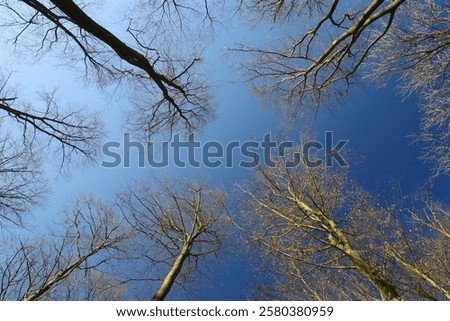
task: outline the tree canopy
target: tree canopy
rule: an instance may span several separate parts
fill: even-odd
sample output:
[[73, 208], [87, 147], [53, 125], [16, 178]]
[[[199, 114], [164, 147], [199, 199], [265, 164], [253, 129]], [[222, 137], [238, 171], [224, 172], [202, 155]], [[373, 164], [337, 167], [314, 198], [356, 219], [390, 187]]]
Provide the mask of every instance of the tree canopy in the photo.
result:
[[[3, 62], [0, 68], [0, 232], [4, 239], [0, 263], [0, 300], [113, 300], [130, 299], [165, 300], [176, 295], [188, 298], [195, 282], [209, 282], [224, 270], [233, 253], [270, 278], [255, 278], [246, 295], [252, 299], [315, 300], [450, 300], [450, 212], [447, 198], [441, 199], [433, 194], [436, 180], [450, 176], [450, 108], [449, 103], [450, 5], [443, 1], [242, 0], [231, 3], [223, 0], [139, 0], [118, 5], [110, 1], [64, 0], [22, 0], [0, 2], [0, 39], [7, 55], [14, 56], [16, 65]], [[17, 66], [43, 63], [77, 73], [80, 82], [105, 96], [124, 95], [123, 124], [149, 148], [154, 140], [168, 138], [161, 150], [171, 145], [171, 139], [180, 132], [190, 137], [182, 147], [194, 146], [193, 133], [206, 131], [218, 117], [236, 117], [236, 124], [229, 122], [224, 130], [233, 130], [242, 114], [230, 115], [228, 108], [219, 108], [220, 100], [228, 100], [217, 93], [230, 79], [214, 79], [211, 65], [232, 76], [239, 86], [252, 87], [257, 97], [275, 112], [269, 129], [282, 137], [294, 135], [301, 145], [284, 143], [262, 142], [263, 156], [255, 141], [245, 142], [243, 156], [260, 160], [270, 158], [271, 163], [256, 164], [247, 177], [235, 182], [237, 188], [215, 186], [218, 180], [194, 178], [174, 170], [168, 175], [140, 175], [140, 180], [128, 179], [128, 186], [99, 186], [108, 190], [109, 198], [84, 193], [55, 214], [59, 219], [33, 231], [25, 229], [35, 210], [51, 203], [56, 189], [49, 163], [57, 159], [60, 172], [71, 173], [75, 165], [95, 167], [109, 133], [105, 115], [79, 101], [68, 101], [66, 96], [74, 88], [23, 88], [15, 79]], [[291, 159], [305, 152], [305, 136], [314, 157], [330, 157], [340, 149], [316, 143], [313, 132], [323, 109], [338, 114], [340, 106], [361, 87], [390, 86], [404, 98], [417, 104], [419, 129], [408, 138], [422, 150], [421, 159], [430, 171], [426, 181], [413, 193], [396, 192], [395, 184], [383, 186], [386, 196], [365, 188], [351, 169], [344, 164], [315, 166], [302, 155], [292, 167]], [[224, 34], [233, 41], [221, 58], [211, 54], [217, 36]], [[265, 34], [259, 39], [233, 40], [238, 34], [260, 28]], [[210, 139], [207, 146], [232, 155], [236, 141], [225, 147]], [[257, 124], [259, 115], [256, 111], [251, 121]]]

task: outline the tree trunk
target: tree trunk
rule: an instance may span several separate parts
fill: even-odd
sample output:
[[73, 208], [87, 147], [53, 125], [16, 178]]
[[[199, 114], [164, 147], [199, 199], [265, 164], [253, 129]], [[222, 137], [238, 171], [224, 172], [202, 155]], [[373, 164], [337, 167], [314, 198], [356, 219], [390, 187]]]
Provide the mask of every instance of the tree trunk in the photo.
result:
[[298, 206], [308, 215], [324, 226], [325, 230], [330, 231], [328, 236], [330, 244], [347, 256], [361, 274], [374, 285], [383, 301], [401, 300], [401, 297], [398, 293], [395, 285], [375, 266], [362, 257], [360, 253], [352, 246], [342, 230], [337, 225], [334, 220], [319, 212], [315, 211], [299, 199], [295, 199]]
[[151, 300], [154, 301], [163, 301], [171, 289], [174, 283], [182, 268], [184, 261], [189, 257], [189, 251], [190, 243], [186, 242], [183, 246], [181, 252], [178, 256], [173, 264], [171, 269], [165, 278], [160, 287]]

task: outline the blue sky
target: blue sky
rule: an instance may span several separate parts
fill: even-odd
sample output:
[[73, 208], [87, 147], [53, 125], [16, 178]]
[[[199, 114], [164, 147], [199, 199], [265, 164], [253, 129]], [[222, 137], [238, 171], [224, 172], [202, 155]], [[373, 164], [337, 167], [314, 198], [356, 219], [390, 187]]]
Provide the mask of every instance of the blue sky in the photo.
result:
[[[390, 82], [386, 87], [377, 89], [373, 84], [359, 85], [352, 88], [349, 96], [338, 102], [330, 102], [332, 113], [320, 108], [314, 128], [318, 139], [323, 141], [325, 131], [333, 131], [335, 140], [349, 140], [348, 146], [358, 163], [350, 161], [350, 172], [362, 186], [376, 194], [385, 192], [390, 189], [392, 183], [398, 184], [404, 193], [411, 193], [430, 176], [430, 168], [417, 159], [420, 155], [420, 146], [413, 145], [407, 136], [418, 131], [418, 118], [417, 103], [414, 97], [404, 100], [395, 93], [395, 82]], [[215, 86], [213, 93], [217, 106], [217, 118], [207, 126], [205, 130], [196, 136], [202, 141], [215, 140], [226, 144], [233, 140], [261, 140], [266, 133], [271, 132], [275, 135], [279, 130], [281, 120], [277, 111], [261, 106], [260, 99], [251, 92], [248, 84], [243, 84], [231, 68], [237, 58], [226, 58], [226, 49], [238, 42], [265, 43], [266, 37], [263, 30], [244, 27], [237, 20], [225, 26], [218, 26], [214, 41], [205, 52], [205, 66]], [[42, 59], [38, 64], [24, 63], [19, 60], [8, 60], [13, 76], [13, 80], [19, 84], [19, 91], [32, 96], [35, 89], [59, 87], [59, 95], [64, 101], [81, 103], [102, 114], [109, 130], [108, 140], [121, 140], [124, 129], [124, 113], [127, 109], [128, 100], [117, 94], [111, 97], [112, 87], [102, 92], [92, 84], [84, 84], [79, 72], [70, 70], [64, 66], [55, 67], [60, 62], [54, 57]], [[106, 169], [99, 167], [104, 158], [100, 157], [93, 165], [71, 169], [71, 175], [65, 178], [57, 174], [57, 163], [48, 165], [48, 176], [53, 188], [44, 207], [37, 209], [30, 227], [36, 225], [43, 228], [56, 218], [61, 209], [81, 193], [93, 193], [107, 199], [113, 199], [114, 193], [124, 187], [128, 181], [155, 170], [150, 168], [124, 168]], [[202, 294], [195, 291], [201, 297], [193, 296], [197, 299], [215, 299], [234, 300], [245, 299], [245, 291], [251, 284], [253, 271], [251, 263], [234, 253], [229, 253], [222, 261], [216, 276], [219, 286], [212, 288], [208, 280], [193, 287], [207, 290]], [[214, 185], [233, 186], [249, 174], [248, 170], [240, 168], [221, 168], [216, 169], [168, 168], [157, 172], [196, 176], [201, 175], [209, 176]], [[435, 182], [433, 190], [435, 197], [449, 201], [450, 177], [439, 177]], [[299, 129], [305, 125], [300, 119], [290, 138], [296, 141]], [[0, 59], [6, 62], [6, 55], [0, 52]], [[179, 298], [186, 297], [183, 293]]]

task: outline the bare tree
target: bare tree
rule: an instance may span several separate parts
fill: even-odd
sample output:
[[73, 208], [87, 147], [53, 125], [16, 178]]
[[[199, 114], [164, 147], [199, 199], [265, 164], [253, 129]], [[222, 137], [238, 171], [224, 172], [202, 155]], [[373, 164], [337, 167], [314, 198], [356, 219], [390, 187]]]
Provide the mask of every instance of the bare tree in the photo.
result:
[[[269, 18], [275, 26], [281, 25], [284, 36], [275, 38], [271, 47], [252, 48], [243, 44], [232, 50], [254, 58], [252, 62], [243, 64], [247, 74], [247, 79], [252, 82], [257, 92], [268, 99], [269, 103], [275, 106], [284, 106], [289, 117], [303, 111], [314, 109], [348, 93], [351, 83], [362, 81], [365, 76], [383, 84], [393, 76], [401, 78], [401, 91], [405, 97], [413, 93], [419, 96], [421, 113], [421, 131], [414, 140], [425, 143], [423, 159], [433, 164], [434, 175], [450, 173], [449, 120], [449, 87], [448, 66], [450, 59], [449, 5], [445, 3], [432, 0], [420, 1], [385, 1], [379, 0], [346, 2], [342, 1], [300, 0], [283, 1], [275, 0], [241, 0], [239, 10], [246, 15], [250, 12], [260, 21]], [[290, 28], [293, 23], [296, 27]]]
[[[186, 128], [190, 130], [201, 126], [211, 115], [206, 87], [193, 70], [200, 59], [195, 50], [190, 50], [194, 55], [183, 53], [182, 57], [153, 48], [154, 40], [162, 33], [162, 28], [154, 29], [155, 24], [139, 25], [136, 18], [129, 19], [129, 26], [124, 32], [131, 41], [130, 45], [92, 19], [88, 13], [92, 4], [77, 4], [72, 1], [32, 1], [1, 2], [0, 6], [1, 28], [9, 31], [4, 33], [17, 52], [26, 51], [23, 59], [38, 59], [55, 51], [59, 58], [66, 58], [71, 66], [77, 66], [77, 62], [82, 61], [87, 74], [91, 70], [101, 86], [113, 81], [122, 82], [129, 79], [130, 87], [141, 94], [132, 95], [138, 108], [129, 114], [132, 125], [146, 134], [154, 133], [164, 129]], [[11, 76], [0, 74], [0, 116], [2, 120], [2, 134], [4, 145], [15, 134], [22, 132], [24, 148], [15, 147], [18, 155], [6, 154], [0, 156], [9, 167], [5, 169], [3, 176], [8, 184], [2, 191], [0, 198], [3, 205], [0, 210], [8, 209], [15, 213], [15, 219], [19, 219], [19, 201], [22, 213], [38, 201], [38, 191], [35, 187], [42, 178], [37, 179], [40, 172], [36, 155], [61, 152], [62, 157], [61, 168], [79, 154], [83, 160], [92, 160], [99, 151], [99, 141], [103, 134], [103, 127], [97, 114], [89, 112], [87, 106], [65, 108], [57, 99], [55, 92], [43, 93], [41, 101], [29, 101], [7, 84]], [[171, 1], [165, 2], [158, 8], [159, 4], [144, 0], [140, 5], [161, 12], [160, 23], [174, 20], [170, 10], [175, 10], [180, 23], [187, 18], [182, 15], [197, 8], [204, 8], [205, 19], [213, 20], [207, 1], [189, 5]], [[2, 218], [12, 219], [12, 215], [2, 214]], [[23, 163], [19, 169], [18, 163], [19, 154]], [[13, 159], [17, 165], [11, 167]], [[11, 181], [16, 174], [14, 185]], [[173, 46], [179, 47], [180, 41]]]
[[[73, 1], [45, 1], [27, 0], [13, 3], [5, 3], [0, 6], [5, 17], [4, 27], [13, 28], [16, 36], [10, 40], [17, 46], [27, 32], [32, 32], [38, 40], [35, 42], [37, 54], [47, 53], [57, 47], [61, 48], [62, 56], [83, 62], [87, 72], [92, 69], [100, 83], [128, 80], [132, 81], [130, 88], [136, 88], [145, 99], [139, 102], [138, 109], [141, 115], [133, 120], [139, 120], [136, 126], [149, 134], [157, 133], [162, 130], [186, 129], [191, 130], [202, 126], [211, 115], [211, 110], [206, 92], [206, 86], [201, 78], [196, 75], [194, 69], [200, 58], [195, 52], [192, 58], [186, 51], [180, 58], [167, 55], [153, 46], [158, 30], [147, 30], [135, 26], [133, 18], [128, 19], [130, 23], [126, 31], [131, 38], [129, 44], [118, 35], [103, 26], [91, 17], [89, 4], [78, 4]], [[196, 6], [205, 7], [209, 17], [207, 2], [185, 6], [171, 1], [164, 1], [159, 10], [163, 12], [161, 19], [174, 19], [171, 15], [167, 16], [166, 8], [173, 8], [181, 20], [181, 12], [189, 11]], [[151, 1], [143, 2], [147, 10], [152, 10], [152, 6], [160, 5]], [[144, 28], [150, 28], [154, 25], [148, 24]]]
[[160, 282], [159, 286], [152, 297], [152, 300], [164, 300], [172, 289], [175, 284], [185, 287], [187, 278], [191, 276], [197, 270], [201, 270], [200, 261], [204, 266], [220, 249], [226, 233], [224, 229], [227, 223], [225, 216], [227, 197], [222, 191], [210, 189], [205, 183], [190, 183], [181, 179], [173, 179], [159, 180], [155, 178], [151, 178], [131, 187], [128, 191], [119, 195], [119, 206], [128, 223], [137, 232], [136, 239], [137, 243], [133, 248], [137, 251], [134, 255], [138, 257], [140, 262], [138, 265], [147, 267], [143, 273], [142, 279]]
[[450, 175], [450, 89], [449, 76], [450, 46], [450, 6], [445, 3], [438, 3], [432, 0], [418, 2], [408, 2], [399, 10], [398, 17], [390, 30], [380, 42], [379, 46], [372, 53], [373, 67], [368, 76], [376, 80], [379, 84], [383, 84], [390, 78], [397, 75], [400, 79], [400, 89], [405, 97], [415, 93], [418, 97], [420, 102], [421, 119], [420, 132], [415, 139], [421, 142], [426, 142], [423, 159], [432, 163], [435, 175], [443, 174]]
[[264, 251], [274, 265], [274, 269], [279, 269], [292, 281], [294, 274], [297, 286], [305, 290], [302, 297], [309, 299], [368, 299], [379, 298], [383, 300], [398, 300], [402, 298], [395, 284], [384, 268], [384, 262], [374, 255], [375, 250], [360, 248], [360, 235], [353, 224], [355, 216], [380, 215], [372, 207], [365, 194], [359, 190], [348, 190], [346, 186], [346, 173], [340, 170], [334, 171], [325, 167], [311, 168], [305, 165], [294, 168], [287, 168], [286, 158], [280, 158], [276, 163], [276, 167], [270, 168], [260, 167], [248, 186], [241, 188], [245, 196], [243, 203], [243, 212], [248, 221], [237, 225], [249, 235], [251, 241], [261, 245]]
[[[287, 106], [289, 115], [296, 114], [309, 105], [317, 106], [323, 104], [329, 96], [335, 97], [346, 93], [350, 85], [354, 80], [354, 75], [367, 59], [371, 51], [384, 36], [391, 26], [397, 10], [405, 1], [399, 0], [389, 2], [378, 0], [368, 2], [354, 1], [351, 6], [345, 1], [295, 0], [289, 1], [267, 0], [241, 1], [241, 10], [249, 11], [260, 18], [271, 17], [275, 23], [285, 23], [283, 31], [286, 35], [269, 48], [253, 48], [242, 45], [233, 50], [253, 56], [253, 63], [243, 65], [248, 72], [248, 76], [259, 93], [267, 97], [277, 105], [280, 101]], [[294, 23], [300, 27], [310, 24], [310, 29], [300, 31], [300, 34], [295, 34], [285, 25]], [[298, 33], [297, 27], [294, 32]]]
[[414, 197], [415, 204], [403, 209], [403, 215], [397, 215], [396, 219], [390, 221], [383, 234], [391, 234], [388, 242], [384, 242], [384, 252], [395, 261], [399, 267], [399, 271], [396, 275], [398, 283], [407, 298], [415, 300], [419, 299], [436, 300], [450, 300], [450, 255], [449, 251], [450, 245], [450, 208], [439, 202], [424, 196], [423, 192], [421, 197]]
[[[47, 189], [46, 184], [41, 175], [41, 160], [36, 153], [31, 152], [25, 147], [18, 143], [12, 134], [6, 133], [0, 141], [0, 226], [11, 224], [21, 226], [23, 225], [23, 218], [25, 214], [29, 213], [33, 206], [39, 204], [45, 194]], [[2, 129], [4, 124], [0, 122]]]
[[[111, 251], [120, 250], [120, 243], [125, 239], [126, 235], [120, 226], [120, 222], [116, 218], [112, 208], [88, 197], [79, 199], [74, 205], [73, 209], [68, 212], [65, 219], [51, 237], [44, 237], [39, 240], [33, 239], [19, 242], [19, 246], [13, 251], [6, 251], [5, 261], [0, 268], [0, 300], [23, 300], [76, 299], [82, 297], [86, 299], [97, 299], [109, 297], [107, 293], [100, 293], [100, 289], [107, 290], [112, 294], [112, 288], [106, 283], [98, 280], [106, 280], [106, 271], [102, 271], [102, 267], [111, 257]], [[79, 287], [84, 280], [87, 287]], [[75, 273], [79, 278], [73, 279]]]
[[[3, 113], [3, 122], [8, 124], [10, 129], [15, 132], [22, 131], [24, 148], [28, 148], [31, 152], [34, 149], [52, 148], [56, 144], [57, 147], [56, 152], [61, 154], [62, 162], [61, 167], [66, 162], [74, 161], [74, 154], [82, 155], [85, 160], [92, 160], [98, 152], [99, 141], [103, 134], [103, 126], [96, 114], [83, 112], [82, 108], [74, 108], [65, 110], [60, 107], [56, 99], [56, 92], [43, 94], [44, 107], [33, 106], [24, 102], [20, 102], [18, 97], [8, 97], [0, 98], [0, 109]], [[0, 87], [0, 96], [1, 94], [4, 87]]]
[[44, 94], [42, 98], [44, 106], [40, 107], [38, 101], [31, 104], [25, 102], [17, 97], [13, 90], [7, 86], [8, 77], [4, 77], [0, 72], [0, 181], [0, 211], [1, 225], [7, 221], [19, 225], [23, 223], [23, 215], [30, 212], [32, 207], [40, 203], [47, 190], [46, 184], [42, 171], [43, 155], [50, 155], [54, 153], [60, 161], [60, 170], [67, 170], [66, 164], [75, 161], [85, 161], [93, 160], [99, 150], [98, 145], [103, 133], [103, 127], [96, 114], [88, 113], [76, 108], [68, 109], [61, 108], [57, 102], [55, 93]]
[[253, 178], [241, 187], [239, 193], [241, 200], [241, 215], [234, 218], [235, 225], [246, 234], [252, 250], [260, 253], [260, 272], [274, 280], [273, 284], [259, 285], [253, 294], [255, 298], [294, 300], [303, 299], [314, 300], [448, 300], [450, 286], [449, 261], [449, 210], [445, 205], [430, 199], [417, 201], [415, 205], [404, 196], [400, 198], [403, 202], [388, 197], [375, 197], [362, 189], [348, 177], [344, 169], [324, 167], [309, 167], [306, 163], [295, 167], [289, 167], [290, 155], [274, 158], [276, 167], [258, 167]]

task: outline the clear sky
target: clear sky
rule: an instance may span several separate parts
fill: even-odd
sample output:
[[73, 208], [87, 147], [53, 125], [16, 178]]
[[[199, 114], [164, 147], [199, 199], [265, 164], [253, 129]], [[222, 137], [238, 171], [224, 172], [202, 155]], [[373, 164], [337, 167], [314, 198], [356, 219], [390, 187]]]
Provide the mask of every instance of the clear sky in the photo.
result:
[[[418, 118], [416, 100], [412, 97], [405, 101], [395, 93], [395, 83], [393, 82], [379, 90], [372, 84], [353, 87], [349, 96], [338, 103], [331, 113], [321, 109], [314, 127], [317, 137], [323, 141], [325, 131], [333, 131], [335, 139], [349, 140], [347, 146], [361, 160], [357, 163], [350, 161], [350, 173], [366, 188], [376, 194], [383, 194], [394, 183], [398, 184], [404, 193], [411, 193], [430, 176], [430, 168], [417, 159], [420, 155], [420, 146], [413, 145], [408, 135], [418, 131]], [[216, 140], [225, 144], [233, 140], [262, 140], [264, 134], [271, 132], [275, 135], [280, 129], [279, 112], [261, 106], [260, 100], [251, 91], [248, 84], [243, 84], [231, 68], [237, 58], [225, 58], [226, 48], [230, 48], [237, 42], [263, 43], [267, 40], [263, 31], [242, 26], [237, 18], [231, 24], [217, 26], [213, 42], [205, 52], [205, 65], [215, 86], [213, 93], [217, 106], [217, 117], [196, 137], [203, 142]], [[59, 87], [58, 93], [65, 101], [78, 102], [96, 110], [104, 116], [109, 132], [108, 139], [121, 141], [124, 128], [124, 116], [128, 102], [118, 94], [111, 96], [113, 89], [108, 87], [103, 93], [91, 84], [85, 85], [79, 71], [70, 70], [64, 65], [56, 67], [59, 63], [56, 57], [40, 60], [37, 64], [23, 63], [21, 59], [8, 58], [8, 63], [13, 74], [13, 80], [19, 84], [20, 91], [32, 96], [35, 89]], [[129, 181], [144, 174], [155, 170], [151, 168], [121, 168], [109, 169], [101, 168], [102, 156], [93, 165], [72, 169], [70, 177], [62, 177], [56, 173], [58, 164], [48, 165], [50, 172], [47, 176], [54, 184], [45, 207], [36, 210], [34, 222], [28, 225], [44, 227], [57, 217], [61, 209], [81, 193], [93, 193], [109, 199]], [[194, 299], [212, 299], [235, 300], [245, 299], [245, 291], [252, 283], [252, 263], [234, 253], [229, 252], [221, 261], [214, 286], [207, 280], [194, 287], [205, 291], [195, 291]], [[182, 169], [172, 167], [158, 172], [197, 176], [208, 175], [214, 184], [231, 187], [249, 174], [249, 170], [240, 168], [194, 169], [190, 168]], [[449, 201], [450, 177], [438, 177], [433, 190], [435, 197]], [[291, 131], [291, 140], [297, 139], [298, 129], [303, 126], [300, 118], [297, 129]], [[1, 51], [0, 57], [5, 63], [7, 55]], [[186, 298], [182, 293], [171, 298]]]

